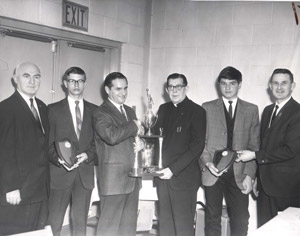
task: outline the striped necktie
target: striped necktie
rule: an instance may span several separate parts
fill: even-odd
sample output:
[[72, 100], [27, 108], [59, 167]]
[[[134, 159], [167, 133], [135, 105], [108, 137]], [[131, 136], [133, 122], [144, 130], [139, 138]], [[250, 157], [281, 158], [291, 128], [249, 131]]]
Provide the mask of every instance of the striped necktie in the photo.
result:
[[79, 101], [75, 101], [76, 106], [75, 106], [76, 122], [76, 133], [79, 140], [81, 129], [82, 123], [81, 116], [81, 112], [79, 106]]
[[37, 111], [35, 107], [33, 102], [33, 98], [28, 99], [30, 100], [30, 108], [33, 115], [35, 119], [38, 123], [43, 132], [44, 133], [45, 133], [44, 130], [42, 123], [40, 119]]
[[120, 110], [122, 114], [125, 118], [128, 122], [128, 120], [126, 114], [124, 110], [123, 105], [121, 105], [120, 108]]

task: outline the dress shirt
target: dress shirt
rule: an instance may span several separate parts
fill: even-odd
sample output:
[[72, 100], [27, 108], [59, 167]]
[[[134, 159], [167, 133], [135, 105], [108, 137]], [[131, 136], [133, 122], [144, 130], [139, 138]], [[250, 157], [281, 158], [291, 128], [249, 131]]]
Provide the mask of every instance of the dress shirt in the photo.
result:
[[28, 106], [31, 111], [31, 105], [30, 98], [33, 98], [33, 105], [35, 108], [38, 114], [40, 120], [41, 122], [41, 119], [37, 103], [36, 104], [35, 96], [31, 97], [30, 97], [27, 95], [18, 90], [17, 90], [22, 97], [24, 99]]
[[68, 95], [68, 100], [69, 106], [71, 113], [74, 127], [75, 131], [77, 130], [76, 115], [75, 108], [76, 106], [75, 101], [79, 101], [79, 106], [81, 114], [81, 121], [83, 121], [83, 116], [84, 108], [83, 99], [75, 99], [69, 96]]
[[118, 109], [121, 114], [122, 114], [122, 112], [120, 108], [120, 106], [123, 106], [123, 110], [125, 114], [126, 117], [128, 117], [125, 109], [123, 105], [124, 104], [119, 104], [113, 101], [112, 99], [108, 98], [109, 101]]
[[276, 105], [278, 105], [278, 107], [277, 111], [275, 115], [279, 114], [279, 113], [282, 108], [291, 98], [291, 95], [289, 98], [284, 101], [280, 103], [278, 103], [276, 102], [272, 113], [272, 115], [275, 109]]
[[[238, 98], [237, 97], [232, 100], [231, 99], [230, 101], [232, 101], [232, 116], [234, 117], [236, 105], [237, 105]], [[222, 96], [223, 102], [224, 103], [227, 110], [229, 113], [229, 104], [230, 106], [229, 101], [228, 99], [227, 99], [223, 97]]]

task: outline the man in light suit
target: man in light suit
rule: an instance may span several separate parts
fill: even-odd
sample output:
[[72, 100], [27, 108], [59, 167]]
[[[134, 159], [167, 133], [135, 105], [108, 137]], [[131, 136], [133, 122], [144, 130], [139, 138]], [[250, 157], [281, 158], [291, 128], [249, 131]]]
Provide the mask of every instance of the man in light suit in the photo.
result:
[[282, 211], [289, 207], [300, 207], [300, 104], [295, 101], [291, 96], [295, 86], [293, 75], [289, 70], [280, 68], [274, 70], [270, 80], [269, 87], [275, 100], [275, 104], [271, 104], [264, 109], [261, 124], [261, 141], [260, 150], [255, 152], [248, 150], [240, 151], [238, 161], [242, 161], [246, 162], [255, 159], [258, 164], [258, 197], [257, 201], [258, 221], [258, 226], [262, 225], [278, 214], [278, 211]]
[[[71, 203], [71, 218], [73, 233], [74, 236], [84, 236], [86, 232], [87, 217], [90, 204], [91, 193], [94, 186], [94, 165], [95, 147], [93, 139], [92, 115], [97, 105], [90, 103], [83, 99], [83, 94], [86, 83], [86, 74], [80, 67], [72, 67], [65, 71], [63, 78], [63, 84], [67, 91], [68, 96], [64, 99], [56, 103], [49, 105], [49, 118], [50, 126], [49, 145], [50, 175], [51, 179], [50, 184], [49, 213], [49, 217], [48, 221], [51, 226], [54, 235], [59, 236], [68, 204]], [[61, 141], [67, 137], [76, 147], [76, 154], [77, 163], [72, 167], [68, 167], [59, 155], [54, 142]]]
[[163, 236], [194, 236], [194, 220], [198, 189], [201, 183], [201, 173], [198, 164], [198, 158], [201, 154], [204, 148], [205, 143], [206, 123], [205, 111], [201, 106], [195, 103], [186, 96], [188, 88], [187, 78], [182, 74], [174, 73], [168, 76], [166, 89], [171, 101], [163, 104], [159, 108], [158, 113], [158, 120], [155, 127], [157, 135], [161, 129], [164, 138], [162, 148], [162, 161], [163, 169], [156, 172], [162, 175], [155, 179], [155, 183], [157, 187], [158, 203], [159, 209], [158, 213], [159, 223], [159, 233]]
[[1, 193], [0, 198], [0, 235], [7, 235], [35, 230], [43, 228], [46, 224], [49, 172], [49, 167], [47, 157], [47, 140], [49, 127], [47, 116], [47, 108], [45, 104], [35, 96], [39, 88], [41, 80], [41, 73], [39, 68], [34, 64], [30, 62], [25, 62], [16, 67], [13, 77], [13, 81], [16, 85], [16, 90], [14, 94], [0, 103], [0, 189]]
[[134, 162], [134, 151], [138, 151], [143, 148], [143, 144], [139, 139], [135, 139], [137, 134], [143, 134], [143, 127], [137, 122], [134, 110], [128, 106], [124, 105], [127, 95], [128, 83], [127, 79], [122, 73], [116, 72], [112, 72], [105, 78], [104, 87], [108, 97], [95, 111], [93, 115], [93, 122], [95, 133], [95, 141], [98, 158], [99, 172], [99, 185], [101, 212], [97, 229], [97, 235], [106, 236], [134, 236], [136, 233], [137, 217], [139, 190], [141, 186], [140, 179], [129, 177], [128, 174], [132, 169]]
[[207, 132], [205, 149], [200, 159], [200, 164], [202, 168], [202, 182], [204, 186], [206, 203], [205, 220], [205, 230], [206, 236], [216, 236], [221, 235], [221, 220], [223, 195], [224, 195], [229, 212], [231, 232], [231, 236], [240, 236], [247, 235], [249, 215], [248, 210], [248, 194], [252, 189], [252, 181], [254, 180], [256, 172], [256, 163], [253, 161], [245, 163], [235, 163], [225, 173], [218, 170], [213, 163], [213, 158], [216, 151], [227, 148], [235, 151], [246, 148], [257, 152], [259, 145], [259, 128], [258, 107], [250, 103], [244, 101], [238, 98], [238, 92], [242, 84], [242, 74], [236, 69], [232, 67], [226, 67], [220, 73], [217, 79], [222, 98], [204, 103], [202, 107], [206, 110], [207, 120]]

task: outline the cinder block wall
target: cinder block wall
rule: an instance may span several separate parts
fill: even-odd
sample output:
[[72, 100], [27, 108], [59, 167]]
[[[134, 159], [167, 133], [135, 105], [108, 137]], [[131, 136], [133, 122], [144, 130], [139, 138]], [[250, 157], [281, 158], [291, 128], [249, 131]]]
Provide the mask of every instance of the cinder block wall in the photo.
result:
[[[154, 94], [156, 105], [164, 101], [164, 92], [162, 88], [167, 76], [174, 72], [180, 72], [187, 76], [190, 86], [188, 96], [200, 104], [216, 98], [215, 80], [220, 70], [229, 65], [234, 66], [243, 73], [243, 84], [240, 93], [241, 98], [257, 104], [261, 113], [265, 106], [271, 102], [266, 90], [269, 77], [275, 68], [284, 67], [291, 69], [298, 84], [293, 95], [300, 102], [300, 57], [300, 26], [296, 24], [291, 2], [246, 2], [236, 1], [232, 2], [173, 0], [152, 0], [152, 17], [150, 62], [149, 77], [149, 85]], [[299, 18], [300, 14], [299, 3], [295, 2]]]
[[151, 16], [151, 1], [145, 0], [70, 0], [73, 2], [89, 7], [89, 13], [88, 32], [84, 32], [67, 28], [62, 25], [62, 0], [0, 0], [0, 15], [3, 16], [34, 23], [77, 32], [81, 34], [86, 34], [122, 42], [123, 43], [121, 55], [121, 72], [129, 78], [129, 95], [127, 100], [127, 104], [136, 106], [138, 115], [142, 113], [142, 98], [146, 93], [149, 53], [150, 26]]

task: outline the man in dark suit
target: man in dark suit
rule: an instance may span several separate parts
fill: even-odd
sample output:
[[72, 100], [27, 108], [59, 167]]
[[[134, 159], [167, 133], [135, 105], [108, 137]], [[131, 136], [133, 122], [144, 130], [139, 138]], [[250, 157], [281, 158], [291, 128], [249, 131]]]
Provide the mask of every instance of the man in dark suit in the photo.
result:
[[166, 92], [168, 93], [171, 101], [160, 106], [158, 112], [158, 120], [155, 128], [157, 135], [161, 130], [164, 137], [162, 149], [162, 161], [163, 169], [156, 172], [162, 175], [154, 180], [157, 188], [159, 211], [159, 229], [160, 235], [167, 236], [173, 236], [178, 235], [190, 236], [194, 235], [194, 220], [197, 196], [197, 191], [201, 183], [201, 175], [197, 160], [201, 154], [205, 145], [206, 123], [205, 111], [202, 107], [192, 101], [186, 96], [187, 86], [187, 78], [182, 74], [175, 73], [168, 76]]
[[122, 74], [118, 72], [112, 72], [105, 78], [104, 87], [108, 97], [95, 111], [93, 117], [93, 121], [95, 132], [95, 141], [98, 158], [99, 170], [99, 185], [101, 211], [97, 229], [97, 235], [106, 236], [133, 236], [136, 234], [137, 216], [139, 192], [141, 184], [139, 179], [127, 176], [134, 164], [134, 151], [142, 150], [143, 146], [139, 139], [135, 139], [136, 135], [143, 133], [143, 127], [137, 122], [134, 110], [128, 106], [124, 105], [127, 96], [128, 82], [126, 77]]
[[40, 100], [35, 97], [40, 85], [41, 77], [40, 69], [34, 64], [30, 62], [26, 62], [17, 66], [13, 76], [13, 80], [16, 85], [16, 91], [12, 96], [0, 103], [0, 189], [1, 193], [0, 198], [0, 235], [5, 235], [19, 233], [43, 228], [46, 222], [48, 186], [47, 182], [49, 173], [47, 156], [46, 152], [47, 148], [47, 141], [49, 125], [48, 124], [46, 105]]
[[[92, 190], [94, 187], [94, 162], [95, 148], [93, 138], [92, 115], [97, 105], [90, 103], [83, 99], [83, 94], [86, 83], [86, 74], [80, 67], [72, 67], [65, 71], [63, 78], [63, 84], [67, 91], [68, 96], [64, 99], [56, 103], [49, 105], [49, 116], [50, 128], [49, 143], [50, 175], [51, 179], [50, 184], [49, 213], [49, 217], [48, 221], [52, 228], [53, 234], [59, 236], [62, 226], [67, 206], [71, 202], [71, 218], [73, 233], [74, 236], [84, 236], [86, 233], [86, 225]], [[77, 163], [71, 167], [66, 165], [62, 159], [58, 154], [55, 143], [61, 141], [67, 137], [73, 143], [76, 148], [76, 154]]]
[[244, 163], [234, 163], [226, 172], [220, 170], [214, 165], [213, 158], [216, 151], [227, 149], [235, 151], [247, 148], [256, 152], [259, 147], [259, 124], [258, 107], [237, 97], [242, 84], [242, 73], [235, 68], [229, 66], [224, 68], [219, 74], [217, 80], [220, 92], [222, 96], [215, 100], [204, 103], [203, 107], [206, 111], [207, 125], [206, 146], [200, 159], [200, 163], [202, 170], [202, 182], [204, 186], [206, 203], [205, 214], [205, 236], [221, 236], [221, 222], [223, 195], [224, 196], [229, 212], [231, 231], [231, 236], [246, 236], [248, 229], [249, 211], [248, 213], [249, 197], [249, 193], [252, 189], [252, 181], [254, 181], [257, 167], [255, 161]]
[[262, 115], [261, 128], [261, 143], [259, 151], [253, 152], [246, 150], [240, 151], [238, 161], [246, 162], [255, 158], [258, 165], [258, 197], [257, 202], [258, 222], [258, 226], [262, 225], [278, 214], [278, 211], [282, 211], [289, 207], [300, 207], [300, 115], [300, 104], [295, 101], [291, 96], [295, 86], [293, 75], [288, 69], [275, 69], [270, 80], [269, 87], [275, 100], [275, 104], [270, 105], [265, 108]]

